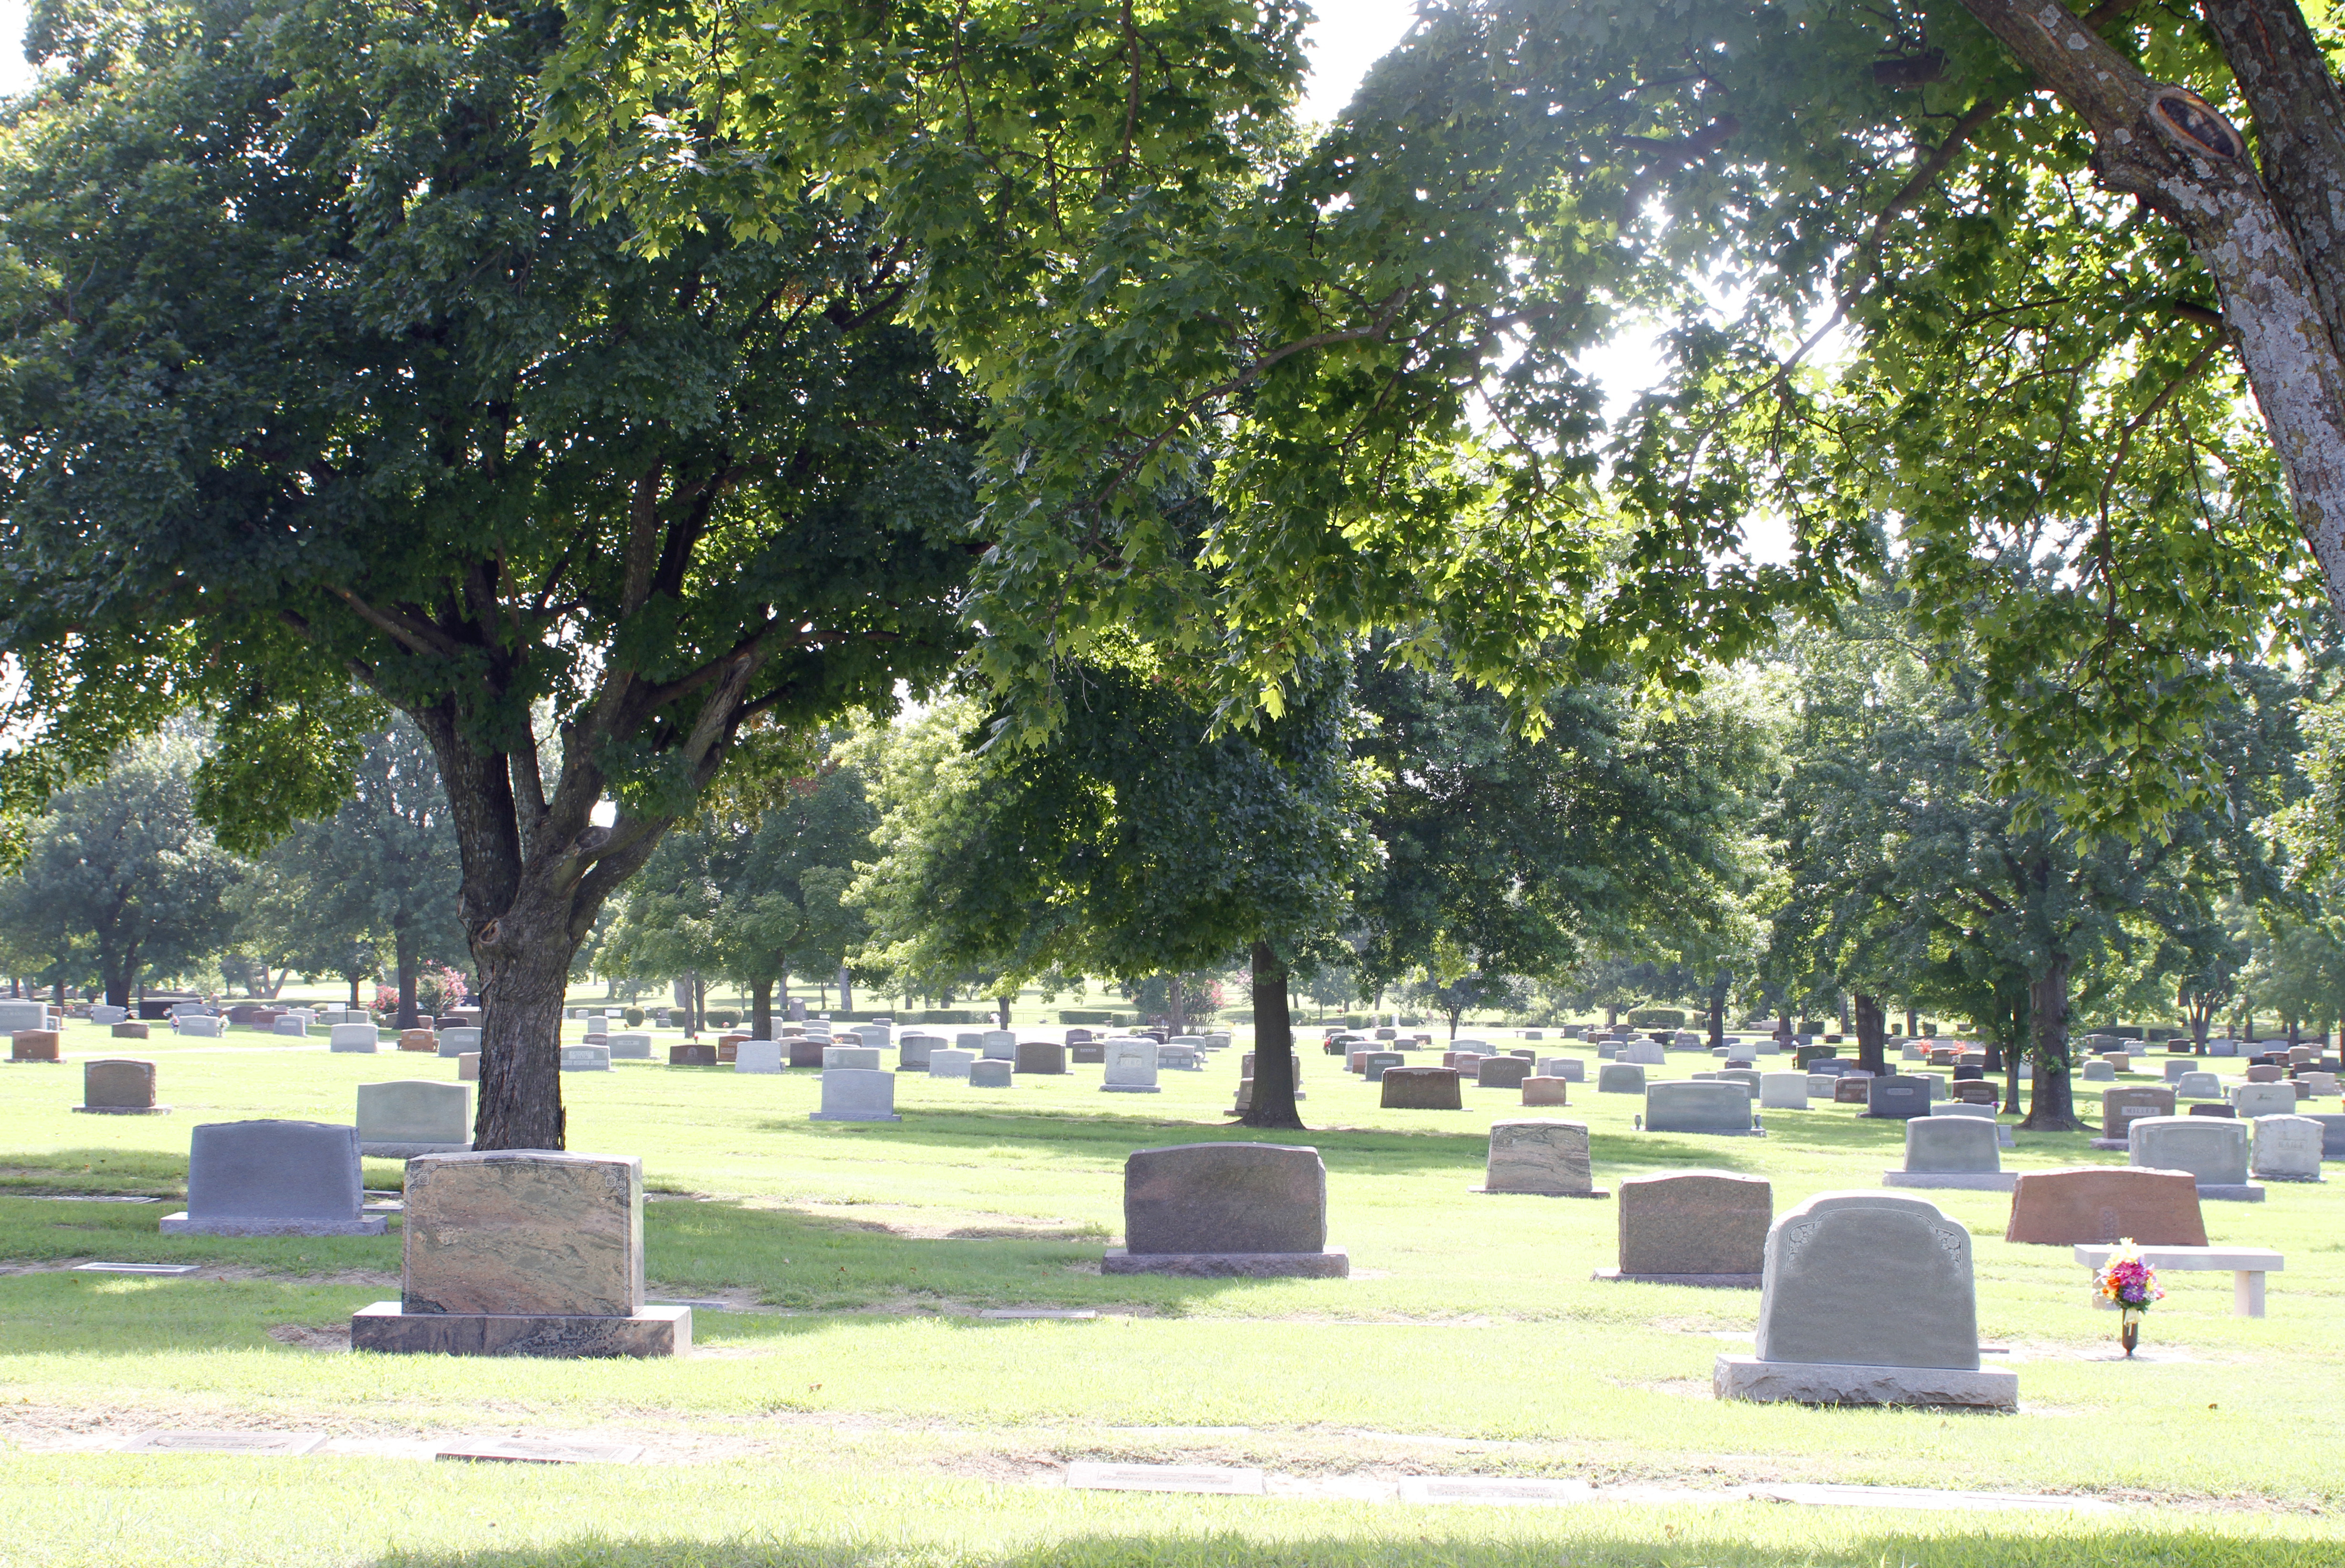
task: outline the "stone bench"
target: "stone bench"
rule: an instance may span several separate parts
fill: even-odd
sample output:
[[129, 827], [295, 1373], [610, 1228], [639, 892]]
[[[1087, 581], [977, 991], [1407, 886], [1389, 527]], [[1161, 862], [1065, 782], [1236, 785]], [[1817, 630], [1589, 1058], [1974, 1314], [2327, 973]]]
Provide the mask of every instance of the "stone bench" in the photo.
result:
[[[2231, 1270], [2234, 1274], [2234, 1316], [2265, 1318], [2266, 1274], [2285, 1269], [2283, 1254], [2272, 1249], [2208, 1246], [2137, 1247], [2139, 1258], [2155, 1269], [2182, 1271]], [[2107, 1244], [2078, 1243], [2072, 1249], [2076, 1261], [2097, 1271], [2116, 1248]]]

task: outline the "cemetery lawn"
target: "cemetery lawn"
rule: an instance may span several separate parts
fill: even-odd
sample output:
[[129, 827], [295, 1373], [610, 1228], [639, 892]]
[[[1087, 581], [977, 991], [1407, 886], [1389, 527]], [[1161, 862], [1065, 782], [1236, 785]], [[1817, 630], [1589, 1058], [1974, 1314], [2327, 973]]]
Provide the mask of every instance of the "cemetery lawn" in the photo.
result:
[[[1393, 1112], [1315, 1049], [1303, 1059], [1308, 1134], [1271, 1137], [1228, 1125], [1234, 1051], [1145, 1097], [1101, 1095], [1096, 1066], [996, 1091], [898, 1074], [899, 1125], [812, 1124], [817, 1077], [636, 1065], [564, 1077], [573, 1148], [644, 1157], [652, 1298], [697, 1300], [694, 1356], [671, 1361], [578, 1362], [351, 1356], [342, 1348], [350, 1310], [397, 1295], [399, 1238], [164, 1238], [155, 1223], [182, 1198], [189, 1127], [260, 1115], [348, 1122], [359, 1083], [453, 1077], [455, 1063], [417, 1055], [336, 1056], [239, 1030], [218, 1041], [117, 1042], [73, 1024], [66, 1052], [155, 1059], [169, 1117], [77, 1116], [79, 1067], [12, 1066], [0, 1074], [0, 1528], [9, 1563], [2332, 1563], [2342, 1559], [2334, 1413], [2345, 1401], [2345, 1351], [2331, 1335], [2345, 1292], [2344, 1179], [2206, 1209], [2211, 1240], [2281, 1249], [2264, 1320], [2233, 1318], [2228, 1274], [2172, 1274], [2130, 1366], [2066, 1249], [2007, 1246], [2003, 1194], [1924, 1192], [1974, 1233], [1983, 1340], [2021, 1380], [2017, 1416], [1721, 1404], [1709, 1391], [1713, 1357], [1750, 1348], [1758, 1295], [1594, 1281], [1616, 1256], [1610, 1201], [1477, 1195], [1489, 1122], [1530, 1114], [1589, 1123], [1599, 1186], [1658, 1168], [1706, 1167], [1769, 1176], [1778, 1213], [1820, 1189], [1873, 1187], [1900, 1158], [1902, 1129], [1837, 1107], [1767, 1113], [1764, 1139], [1639, 1134], [1639, 1099], [1573, 1086], [1571, 1107], [1525, 1112], [1513, 1092], [1469, 1090], [1463, 1112]], [[1099, 1254], [1121, 1237], [1121, 1162], [1136, 1148], [1240, 1136], [1315, 1145], [1329, 1167], [1330, 1242], [1351, 1251], [1350, 1280], [1245, 1281], [1101, 1276]], [[1744, 1501], [1737, 1489], [1789, 1482], [2052, 1495], [2096, 1511], [1942, 1512]], [[1406, 1476], [1539, 1477], [1589, 1482], [1626, 1501], [1522, 1509], [1374, 1500]], [[1070, 1491], [1063, 1467], [1084, 1461], [1261, 1467], [1270, 1497]], [[636, 1465], [527, 1466], [431, 1462], [440, 1442], [501, 1434], [641, 1444]], [[321, 1432], [326, 1449], [301, 1459], [116, 1453], [134, 1432], [171, 1429]], [[2021, 1136], [2007, 1168], [2121, 1162], [2074, 1138]], [[73, 1271], [87, 1259], [200, 1264], [184, 1278]], [[1086, 1320], [1002, 1320], [983, 1310], [1091, 1310]], [[368, 1161], [369, 1188], [396, 1190], [398, 1163]]]

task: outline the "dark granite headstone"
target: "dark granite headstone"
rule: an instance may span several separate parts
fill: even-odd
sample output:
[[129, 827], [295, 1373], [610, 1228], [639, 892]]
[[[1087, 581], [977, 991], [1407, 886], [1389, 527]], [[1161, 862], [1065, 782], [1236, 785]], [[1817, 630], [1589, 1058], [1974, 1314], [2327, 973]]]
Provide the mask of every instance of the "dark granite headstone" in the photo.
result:
[[1463, 1108], [1458, 1072], [1455, 1068], [1426, 1067], [1387, 1067], [1380, 1079], [1382, 1091], [1381, 1105], [1382, 1108], [1415, 1108], [1456, 1109]]
[[162, 1220], [165, 1233], [248, 1235], [381, 1234], [387, 1226], [383, 1217], [362, 1215], [359, 1136], [356, 1127], [289, 1120], [249, 1120], [198, 1125], [191, 1132], [188, 1210]]
[[1871, 1079], [1867, 1083], [1867, 1116], [1877, 1118], [1908, 1118], [1928, 1115], [1931, 1098], [1928, 1081], [1921, 1077], [1895, 1076]]

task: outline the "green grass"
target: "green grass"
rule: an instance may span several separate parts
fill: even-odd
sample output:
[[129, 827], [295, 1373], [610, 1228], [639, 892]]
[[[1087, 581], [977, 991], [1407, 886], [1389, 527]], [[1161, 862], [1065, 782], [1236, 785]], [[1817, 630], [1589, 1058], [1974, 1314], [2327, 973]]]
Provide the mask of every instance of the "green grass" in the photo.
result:
[[[1696, 1165], [1769, 1175], [1779, 1212], [1817, 1190], [1877, 1185], [1901, 1135], [1843, 1107], [1768, 1114], [1768, 1138], [1705, 1140], [1633, 1132], [1639, 1099], [1576, 1090], [1569, 1108], [1525, 1113], [1510, 1093], [1470, 1091], [1463, 1112], [1392, 1112], [1315, 1050], [1304, 1059], [1305, 1116], [1329, 1168], [1331, 1239], [1353, 1254], [1349, 1281], [1101, 1277], [1097, 1257], [1121, 1229], [1121, 1162], [1140, 1146], [1258, 1135], [1226, 1125], [1236, 1063], [1225, 1055], [1148, 1098], [1100, 1095], [1096, 1067], [996, 1092], [902, 1074], [898, 1125], [812, 1124], [817, 1077], [636, 1066], [565, 1078], [573, 1148], [640, 1153], [655, 1196], [645, 1222], [654, 1296], [724, 1294], [748, 1310], [696, 1312], [695, 1357], [643, 1364], [349, 1357], [289, 1344], [396, 1291], [399, 1238], [163, 1238], [155, 1223], [182, 1192], [188, 1127], [255, 1115], [346, 1120], [360, 1082], [452, 1076], [453, 1064], [419, 1056], [333, 1056], [239, 1032], [219, 1041], [117, 1042], [75, 1025], [67, 1052], [151, 1057], [172, 1117], [71, 1116], [78, 1069], [22, 1066], [0, 1073], [0, 1330], [1, 1535], [8, 1563], [2283, 1563], [2339, 1561], [2332, 1437], [2345, 1372], [2331, 1330], [2345, 1288], [2335, 1189], [2274, 1186], [2265, 1205], [2208, 1205], [2210, 1237], [2285, 1250], [2266, 1320], [2231, 1318], [2228, 1275], [2169, 1275], [2139, 1364], [2112, 1361], [2114, 1328], [2065, 1249], [2005, 1245], [2003, 1195], [1926, 1193], [1974, 1234], [1983, 1336], [2021, 1376], [2023, 1412], [2006, 1417], [1722, 1404], [1708, 1396], [1712, 1358], [1748, 1344], [1757, 1295], [1606, 1284], [1589, 1276], [1615, 1255], [1611, 1203], [1476, 1195], [1490, 1120], [1533, 1113], [1589, 1122], [1600, 1186], [1641, 1171]], [[1281, 1476], [1520, 1473], [1699, 1488], [1793, 1481], [2082, 1493], [2134, 1504], [2121, 1519], [1923, 1515], [1750, 1503], [1519, 1509], [1090, 1493], [1019, 1483], [1081, 1458], [1257, 1464]], [[315, 1429], [363, 1447], [462, 1432], [616, 1433], [694, 1466], [550, 1471], [433, 1465], [370, 1454], [272, 1462], [79, 1452], [152, 1425]], [[2005, 1162], [2021, 1169], [2117, 1159], [2067, 1138], [2021, 1136]], [[202, 1276], [168, 1280], [59, 1271], [82, 1258], [200, 1262]], [[975, 1310], [1018, 1303], [1098, 1308], [1097, 1321], [1000, 1322]], [[163, 1195], [147, 1205], [59, 1201], [73, 1191]], [[369, 1186], [396, 1187], [398, 1165], [369, 1161]]]

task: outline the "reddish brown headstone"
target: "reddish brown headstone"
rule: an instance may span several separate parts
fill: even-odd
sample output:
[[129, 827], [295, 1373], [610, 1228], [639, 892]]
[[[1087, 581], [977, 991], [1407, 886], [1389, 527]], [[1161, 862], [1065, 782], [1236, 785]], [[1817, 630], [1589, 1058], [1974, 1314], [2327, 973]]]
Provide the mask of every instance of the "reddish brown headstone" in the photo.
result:
[[436, 1035], [429, 1029], [412, 1029], [401, 1032], [398, 1047], [401, 1051], [424, 1052], [436, 1052], [438, 1046]]
[[671, 1047], [669, 1052], [669, 1066], [715, 1066], [719, 1064], [716, 1046], [705, 1042], [677, 1044]]
[[1533, 1076], [1523, 1079], [1521, 1103], [1526, 1106], [1559, 1106], [1568, 1104], [1568, 1082], [1565, 1078]]
[[1762, 1270], [1767, 1235], [1772, 1219], [1771, 1188], [1767, 1179], [1717, 1172], [1681, 1172], [1627, 1179], [1618, 1185], [1619, 1269], [1622, 1275], [1759, 1275]]
[[149, 1025], [144, 1021], [125, 1021], [115, 1023], [111, 1027], [112, 1037], [122, 1038], [145, 1039], [149, 1037]]
[[57, 1062], [61, 1060], [61, 1037], [57, 1032], [46, 1030], [16, 1031], [13, 1036], [11, 1061], [19, 1062]]
[[2276, 1065], [2266, 1063], [2249, 1067], [2246, 1070], [2246, 1081], [2259, 1083], [2281, 1081], [2285, 1076], [2284, 1069]]
[[1842, 1076], [1833, 1084], [1833, 1103], [1869, 1105], [1871, 1078]]
[[2205, 1246], [2207, 1238], [2196, 1181], [2189, 1173], [2142, 1168], [2082, 1167], [2061, 1170], [2024, 1173], [2016, 1179], [2005, 1239], [2008, 1242], [2063, 1246], [2130, 1239], [2144, 1246]]

